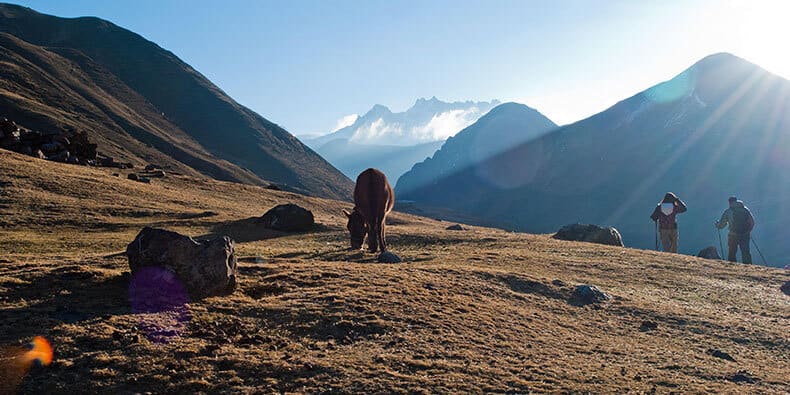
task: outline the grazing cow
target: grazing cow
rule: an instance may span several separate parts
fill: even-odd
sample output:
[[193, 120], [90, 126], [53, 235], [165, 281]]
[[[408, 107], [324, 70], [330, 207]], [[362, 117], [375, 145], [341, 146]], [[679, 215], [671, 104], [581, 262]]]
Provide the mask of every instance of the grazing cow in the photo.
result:
[[394, 192], [386, 177], [381, 171], [370, 168], [360, 173], [357, 178], [354, 193], [354, 199], [355, 207], [351, 213], [344, 210], [345, 215], [349, 218], [347, 227], [351, 236], [351, 249], [361, 249], [366, 233], [368, 236], [368, 246], [370, 252], [375, 252], [380, 248], [382, 252], [386, 251], [385, 228], [385, 217], [393, 209], [395, 197]]

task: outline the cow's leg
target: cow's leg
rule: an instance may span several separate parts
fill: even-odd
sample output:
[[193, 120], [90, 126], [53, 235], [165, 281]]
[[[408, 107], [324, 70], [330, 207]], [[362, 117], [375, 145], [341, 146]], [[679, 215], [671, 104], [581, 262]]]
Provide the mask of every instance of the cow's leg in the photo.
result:
[[379, 226], [379, 243], [381, 251], [383, 252], [387, 251], [386, 238], [386, 223], [385, 219], [382, 219]]
[[376, 220], [371, 221], [369, 228], [368, 241], [369, 252], [373, 253], [377, 252], [379, 245], [379, 239], [380, 241], [379, 232], [380, 227], [378, 224], [380, 223]]

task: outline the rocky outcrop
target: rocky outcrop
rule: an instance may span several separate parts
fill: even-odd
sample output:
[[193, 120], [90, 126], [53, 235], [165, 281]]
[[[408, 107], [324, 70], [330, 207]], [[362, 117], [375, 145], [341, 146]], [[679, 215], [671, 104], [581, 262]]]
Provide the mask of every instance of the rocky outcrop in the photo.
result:
[[87, 133], [69, 130], [36, 131], [23, 128], [17, 125], [14, 121], [3, 118], [0, 121], [0, 147], [27, 155], [49, 160], [66, 163], [95, 165], [97, 157], [97, 145], [88, 141]]
[[191, 298], [195, 299], [232, 293], [236, 286], [237, 266], [234, 241], [226, 236], [205, 240], [197, 241], [188, 236], [162, 229], [145, 227], [128, 246], [126, 251], [132, 275], [147, 267], [157, 267], [162, 268], [175, 275], [186, 288]]
[[571, 224], [563, 227], [552, 237], [559, 240], [588, 242], [602, 244], [618, 246], [624, 246], [620, 233], [614, 227], [600, 227], [596, 225], [588, 224]]

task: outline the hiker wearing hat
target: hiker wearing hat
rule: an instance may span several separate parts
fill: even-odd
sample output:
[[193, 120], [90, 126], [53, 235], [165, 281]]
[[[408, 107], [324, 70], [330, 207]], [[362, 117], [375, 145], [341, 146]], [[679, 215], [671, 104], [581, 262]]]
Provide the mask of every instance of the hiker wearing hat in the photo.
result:
[[750, 249], [751, 232], [754, 226], [754, 220], [750, 211], [744, 204], [744, 203], [733, 196], [728, 199], [729, 207], [722, 215], [720, 220], [714, 223], [719, 230], [729, 226], [728, 241], [728, 260], [731, 262], [737, 262], [736, 255], [739, 247], [741, 251], [742, 260], [744, 264], [752, 264], [752, 259]]
[[673, 192], [668, 192], [654, 210], [650, 217], [659, 226], [663, 251], [668, 252], [677, 253], [678, 249], [678, 226], [676, 220], [676, 215], [688, 211], [686, 206]]

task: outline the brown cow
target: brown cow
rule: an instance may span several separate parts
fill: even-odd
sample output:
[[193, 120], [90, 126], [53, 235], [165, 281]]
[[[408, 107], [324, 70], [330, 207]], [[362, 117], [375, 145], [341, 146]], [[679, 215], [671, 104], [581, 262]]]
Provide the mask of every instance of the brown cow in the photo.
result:
[[385, 175], [381, 171], [370, 168], [360, 173], [357, 178], [354, 193], [354, 199], [355, 207], [351, 213], [344, 211], [348, 219], [347, 227], [351, 236], [351, 249], [361, 249], [366, 233], [368, 236], [368, 246], [370, 252], [376, 252], [380, 248], [382, 252], [386, 251], [385, 228], [385, 218], [394, 206], [395, 197], [394, 192]]

